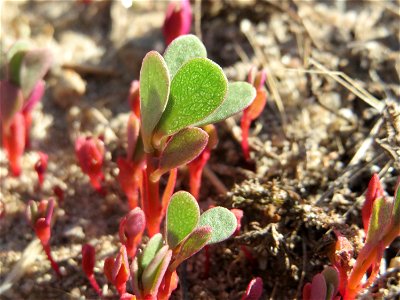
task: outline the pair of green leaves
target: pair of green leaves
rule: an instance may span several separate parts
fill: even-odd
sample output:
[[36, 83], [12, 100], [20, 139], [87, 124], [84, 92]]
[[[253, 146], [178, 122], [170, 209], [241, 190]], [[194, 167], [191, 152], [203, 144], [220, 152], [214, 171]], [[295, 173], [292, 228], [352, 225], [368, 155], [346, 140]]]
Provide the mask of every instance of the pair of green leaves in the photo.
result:
[[159, 148], [163, 138], [173, 135], [190, 126], [201, 126], [217, 122], [243, 110], [252, 102], [255, 96], [255, 89], [249, 84], [245, 82], [228, 83], [227, 79], [221, 68], [214, 62], [206, 58], [206, 49], [200, 40], [192, 35], [185, 35], [174, 40], [167, 49], [163, 57], [156, 51], [149, 52], [144, 59], [140, 74], [140, 92], [142, 127], [142, 135], [145, 151], [149, 153], [153, 152], [155, 148]]
[[176, 253], [172, 267], [172, 269], [176, 268], [180, 263], [194, 254], [201, 250], [204, 246], [220, 242], [230, 237], [234, 232], [237, 226], [237, 220], [233, 213], [227, 209], [222, 207], [215, 207], [208, 210], [201, 215], [197, 200], [189, 193], [181, 190], [173, 195], [168, 206], [166, 217], [166, 231], [167, 243]]
[[132, 265], [133, 282], [135, 294], [143, 296], [150, 295], [156, 295], [166, 271], [173, 272], [179, 264], [202, 249], [204, 246], [220, 242], [230, 237], [234, 232], [237, 226], [237, 220], [233, 213], [227, 209], [222, 207], [215, 207], [208, 210], [201, 215], [197, 201], [189, 192], [181, 191], [176, 193], [172, 196], [167, 209], [166, 226], [166, 244], [164, 244], [164, 239], [160, 233], [153, 236], [149, 241], [141, 254], [137, 255]]

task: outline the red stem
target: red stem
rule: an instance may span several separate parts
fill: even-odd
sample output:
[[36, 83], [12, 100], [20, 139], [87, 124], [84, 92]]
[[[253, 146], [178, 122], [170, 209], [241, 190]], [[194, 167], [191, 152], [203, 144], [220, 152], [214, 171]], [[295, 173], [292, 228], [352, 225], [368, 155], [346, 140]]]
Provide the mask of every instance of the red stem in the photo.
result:
[[162, 210], [161, 204], [159, 196], [159, 181], [153, 182], [150, 179], [150, 175], [155, 169], [153, 159], [154, 161], [154, 156], [150, 154], [146, 154], [146, 167], [145, 172], [143, 172], [144, 193], [143, 198], [144, 210], [146, 217], [146, 225], [149, 237], [151, 237], [160, 231], [160, 225], [162, 218], [161, 214]]
[[175, 168], [170, 170], [169, 178], [168, 179], [167, 184], [164, 190], [161, 203], [162, 203], [162, 211], [161, 216], [163, 217], [165, 216], [167, 207], [169, 203], [171, 197], [174, 191], [175, 186], [177, 177], [177, 168]]
[[102, 292], [94, 276], [94, 274], [90, 274], [92, 275], [88, 276], [88, 279], [91, 285], [96, 292], [99, 296], [102, 296]]
[[42, 244], [44, 250], [47, 256], [47, 257], [51, 264], [51, 266], [58, 276], [58, 277], [62, 277], [62, 275], [59, 268], [58, 264], [53, 260], [51, 253], [49, 244], [44, 245]]
[[244, 111], [243, 114], [241, 121], [242, 139], [241, 145], [242, 147], [243, 154], [245, 159], [248, 160], [250, 159], [249, 148], [248, 140], [250, 125], [251, 125], [251, 121], [250, 117], [246, 111]]

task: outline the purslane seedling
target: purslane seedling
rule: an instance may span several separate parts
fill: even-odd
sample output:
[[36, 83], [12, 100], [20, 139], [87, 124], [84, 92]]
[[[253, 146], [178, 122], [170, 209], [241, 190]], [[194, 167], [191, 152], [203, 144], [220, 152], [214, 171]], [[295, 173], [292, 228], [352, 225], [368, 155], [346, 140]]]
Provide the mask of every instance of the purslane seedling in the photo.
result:
[[25, 149], [30, 144], [29, 135], [31, 123], [31, 112], [34, 107], [41, 99], [44, 93], [45, 85], [43, 78], [47, 72], [51, 65], [52, 59], [51, 53], [46, 49], [39, 49], [31, 50], [29, 45], [24, 42], [18, 42], [7, 52], [7, 62], [6, 79], [0, 81], [0, 112], [2, 143], [9, 160], [11, 172], [14, 176], [18, 176], [21, 172], [21, 157]]
[[51, 264], [51, 266], [58, 276], [61, 277], [61, 273], [58, 264], [54, 260], [51, 254], [50, 245], [51, 232], [51, 228], [53, 220], [53, 215], [55, 203], [53, 198], [48, 200], [43, 200], [38, 203], [32, 200], [29, 201], [27, 206], [26, 215], [28, 221], [34, 230], [36, 235], [40, 241], [47, 256], [47, 257]]
[[[198, 156], [208, 144], [209, 136], [201, 127], [221, 121], [245, 109], [253, 100], [256, 94], [255, 90], [249, 83], [243, 82], [228, 83], [225, 75], [220, 67], [212, 61], [206, 58], [207, 54], [204, 46], [198, 38], [192, 35], [186, 35], [175, 39], [166, 50], [163, 56], [155, 51], [149, 52], [143, 60], [140, 76], [140, 131], [144, 154], [145, 165], [143, 173], [143, 188], [142, 201], [147, 221], [147, 229], [151, 237], [159, 231], [164, 209], [159, 194], [159, 180], [162, 175], [190, 162]], [[141, 150], [137, 146], [135, 152]]]

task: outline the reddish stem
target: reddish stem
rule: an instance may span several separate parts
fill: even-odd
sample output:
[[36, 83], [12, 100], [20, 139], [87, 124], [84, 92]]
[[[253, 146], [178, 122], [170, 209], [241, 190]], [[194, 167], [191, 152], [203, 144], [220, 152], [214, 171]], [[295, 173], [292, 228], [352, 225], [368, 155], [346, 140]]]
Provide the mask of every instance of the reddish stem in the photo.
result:
[[58, 277], [62, 277], [62, 275], [61, 273], [58, 265], [54, 260], [51, 254], [50, 247], [50, 245], [48, 244], [42, 244], [44, 250], [46, 254], [48, 259], [50, 262], [51, 266], [56, 273]]
[[202, 153], [194, 160], [190, 163], [188, 165], [190, 176], [189, 180], [190, 182], [190, 192], [198, 201], [199, 197], [199, 193], [201, 185], [202, 179], [202, 175], [204, 168], [210, 157], [211, 151], [210, 149], [206, 147]]
[[243, 154], [245, 159], [248, 160], [250, 159], [248, 139], [249, 135], [249, 131], [251, 123], [251, 119], [246, 110], [243, 113], [243, 115], [241, 121], [242, 139], [241, 143]]
[[88, 279], [91, 285], [96, 292], [99, 296], [102, 296], [102, 292], [94, 276], [94, 274], [90, 274], [92, 275], [88, 276]]
[[167, 184], [164, 190], [161, 203], [162, 203], [162, 212], [161, 216], [164, 217], [166, 213], [166, 210], [168, 206], [170, 199], [174, 191], [175, 186], [177, 177], [177, 168], [173, 168], [175, 169], [170, 170], [169, 178], [168, 179]]
[[162, 217], [161, 215], [162, 209], [160, 200], [159, 195], [159, 181], [153, 182], [150, 179], [150, 175], [155, 169], [153, 159], [155, 158], [150, 154], [146, 154], [146, 167], [143, 173], [143, 181], [144, 193], [143, 198], [144, 210], [146, 218], [146, 224], [149, 237], [151, 237], [160, 231], [160, 225]]

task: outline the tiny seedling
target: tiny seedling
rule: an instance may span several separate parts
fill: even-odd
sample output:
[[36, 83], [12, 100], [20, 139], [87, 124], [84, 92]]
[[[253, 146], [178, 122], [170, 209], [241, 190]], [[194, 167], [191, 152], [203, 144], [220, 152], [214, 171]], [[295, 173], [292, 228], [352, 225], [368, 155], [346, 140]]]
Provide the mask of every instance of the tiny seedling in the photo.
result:
[[102, 296], [102, 292], [96, 280], [94, 275], [95, 257], [95, 248], [89, 244], [85, 244], [82, 248], [82, 266], [83, 270], [87, 277], [91, 285], [96, 292], [99, 296]]
[[123, 244], [120, 248], [118, 253], [115, 259], [112, 257], [107, 257], [104, 263], [104, 272], [108, 280], [113, 283], [121, 297], [126, 291], [126, 284], [130, 276], [130, 272], [128, 258], [126, 248]]
[[233, 234], [237, 227], [237, 223], [235, 215], [227, 209], [222, 207], [214, 207], [201, 214], [197, 201], [190, 193], [181, 191], [172, 195], [171, 199], [168, 206], [166, 216], [166, 232], [164, 237], [159, 233], [154, 235], [149, 241], [141, 253], [136, 256], [131, 266], [132, 279], [133, 283], [134, 293], [138, 299], [168, 299], [170, 295], [177, 285], [178, 279], [176, 272], [177, 267], [184, 261], [199, 251], [205, 246], [217, 243], [225, 240]]
[[155, 51], [149, 52], [143, 60], [140, 75], [140, 112], [141, 124], [140, 133], [143, 146], [145, 165], [143, 172], [143, 189], [142, 200], [147, 222], [147, 229], [150, 237], [159, 232], [161, 222], [166, 202], [160, 201], [159, 192], [159, 182], [162, 175], [168, 172], [173, 178], [172, 170], [193, 160], [204, 150], [209, 141], [209, 134], [202, 127], [225, 119], [245, 109], [253, 100], [256, 94], [255, 89], [248, 83], [242, 82], [228, 83], [225, 75], [222, 70], [217, 64], [206, 58], [206, 49], [199, 39], [192, 35], [185, 35], [174, 40], [165, 51], [164, 56]]
[[9, 159], [11, 172], [15, 176], [19, 176], [21, 171], [21, 157], [26, 147], [30, 147], [29, 134], [31, 123], [31, 112], [34, 107], [41, 99], [44, 93], [45, 83], [42, 79], [47, 72], [51, 65], [52, 59], [51, 53], [46, 49], [39, 49], [31, 50], [28, 44], [24, 42], [18, 42], [7, 52], [7, 65], [6, 78], [0, 81], [0, 109], [1, 129], [3, 138], [2, 142]]
[[121, 243], [126, 246], [127, 256], [131, 258], [135, 257], [137, 248], [141, 241], [143, 233], [145, 229], [145, 216], [142, 210], [138, 207], [129, 212], [121, 221], [119, 227], [119, 235]]
[[180, 36], [188, 34], [190, 32], [192, 20], [192, 11], [191, 6], [189, 0], [180, 0], [180, 3], [173, 2], [169, 3], [166, 14], [163, 27], [163, 33], [165, 40], [167, 46], [176, 38]]
[[104, 143], [99, 138], [93, 137], [79, 137], [75, 143], [75, 148], [76, 156], [78, 160], [80, 166], [83, 172], [89, 176], [91, 184], [95, 190], [101, 194], [103, 193], [102, 184], [104, 177], [102, 170], [105, 149], [104, 148]]
[[61, 274], [59, 267], [52, 257], [50, 247], [51, 229], [53, 212], [55, 203], [53, 199], [43, 200], [38, 204], [34, 201], [30, 200], [28, 204], [26, 213], [27, 219], [30, 224], [34, 230], [36, 235], [39, 239], [47, 256], [47, 257], [50, 262], [53, 269], [60, 278]]
[[266, 91], [264, 87], [266, 75], [264, 70], [257, 72], [255, 68], [252, 68], [249, 73], [248, 77], [248, 81], [256, 88], [257, 93], [255, 98], [251, 105], [244, 110], [241, 121], [242, 138], [242, 142], [241, 142], [243, 154], [246, 160], [250, 160], [250, 154], [248, 140], [250, 127], [252, 122], [259, 117], [263, 110], [266, 104], [267, 98]]

